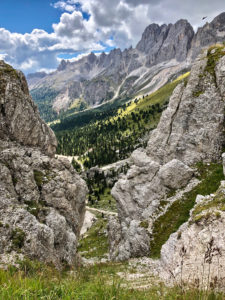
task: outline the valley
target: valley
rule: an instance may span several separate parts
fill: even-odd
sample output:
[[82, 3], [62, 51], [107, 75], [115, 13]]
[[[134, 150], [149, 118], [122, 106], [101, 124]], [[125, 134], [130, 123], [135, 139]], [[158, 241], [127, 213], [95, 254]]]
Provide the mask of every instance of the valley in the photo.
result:
[[[225, 296], [225, 73], [225, 12], [195, 30], [187, 20], [181, 19], [174, 23], [160, 25], [153, 23], [146, 27], [136, 47], [110, 49], [108, 53], [93, 52], [66, 60], [57, 56], [58, 68], [47, 73], [44, 68], [35, 73], [25, 75], [0, 59], [0, 299], [7, 300], [65, 299], [76, 300], [223, 300]], [[50, 5], [62, 6], [67, 3], [67, 9], [76, 9], [72, 14], [68, 12], [61, 15], [60, 22], [75, 15], [87, 23], [93, 17], [86, 14], [81, 5], [65, 0]], [[53, 24], [52, 28], [65, 34], [64, 27]], [[35, 30], [31, 34], [43, 37], [45, 31]], [[55, 41], [56, 37], [53, 32], [50, 37]], [[72, 27], [78, 25], [67, 20]], [[73, 55], [69, 51], [65, 57]], [[129, 4], [122, 1], [126, 8]]]

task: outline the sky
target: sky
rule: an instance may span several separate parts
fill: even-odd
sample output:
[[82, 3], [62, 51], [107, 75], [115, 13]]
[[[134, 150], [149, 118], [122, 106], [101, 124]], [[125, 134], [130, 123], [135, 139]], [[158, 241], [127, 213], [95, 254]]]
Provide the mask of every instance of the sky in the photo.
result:
[[[62, 59], [66, 59], [75, 60], [91, 52], [98, 53], [103, 52], [109, 52], [111, 49], [120, 47], [122, 49], [132, 46], [135, 47], [141, 36], [145, 28], [152, 23], [164, 24], [173, 23], [180, 19], [186, 19], [191, 23], [195, 30], [199, 27], [204, 25], [207, 20], [209, 22], [220, 13], [225, 11], [225, 0], [187, 0], [183, 1], [179, 0], [0, 0], [0, 59], [3, 59], [14, 67], [21, 70], [27, 74], [32, 72], [43, 71], [50, 72], [56, 69]], [[205, 20], [201, 19], [206, 16]]]

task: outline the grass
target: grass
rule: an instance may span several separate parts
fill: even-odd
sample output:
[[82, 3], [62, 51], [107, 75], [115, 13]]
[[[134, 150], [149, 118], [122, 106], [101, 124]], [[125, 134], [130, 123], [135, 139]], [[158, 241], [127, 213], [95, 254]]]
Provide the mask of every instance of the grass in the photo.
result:
[[223, 190], [218, 190], [215, 195], [215, 196], [210, 198], [210, 199], [203, 202], [202, 202], [196, 206], [193, 212], [192, 211], [193, 216], [196, 216], [207, 210], [211, 209], [215, 209], [214, 208], [218, 210], [225, 211], [225, 195], [223, 192]]
[[100, 258], [104, 258], [105, 256], [108, 252], [108, 240], [106, 234], [107, 220], [103, 218], [99, 218], [91, 228], [89, 229], [87, 237], [83, 238], [80, 242], [80, 244], [77, 251], [81, 252], [82, 256], [86, 258], [91, 258], [96, 257], [100, 259]]
[[205, 165], [200, 163], [197, 165], [200, 176], [201, 182], [192, 190], [184, 195], [181, 199], [174, 202], [169, 208], [164, 215], [160, 216], [154, 223], [152, 239], [150, 246], [151, 252], [150, 256], [153, 258], [159, 258], [162, 245], [166, 242], [171, 234], [177, 231], [179, 227], [189, 219], [189, 214], [190, 210], [194, 207], [197, 194], [204, 195], [208, 195], [216, 191], [219, 187], [220, 181], [224, 179], [223, 168], [221, 164], [215, 164]]
[[104, 191], [104, 194], [99, 194], [100, 200], [97, 200], [97, 197], [93, 196], [92, 197], [94, 201], [94, 204], [90, 206], [99, 209], [101, 209], [115, 212], [117, 211], [116, 200], [112, 197], [111, 193], [111, 189], [110, 188], [106, 188]]
[[35, 262], [26, 261], [22, 264], [19, 271], [12, 267], [8, 271], [0, 270], [0, 299], [9, 300], [19, 300], [23, 299], [30, 300], [35, 300], [39, 299], [48, 300], [55, 300], [59, 299], [68, 300], [165, 300], [192, 300], [203, 299], [220, 300], [224, 299], [222, 294], [210, 292], [202, 293], [194, 289], [183, 291], [179, 287], [167, 288], [162, 284], [158, 284], [145, 290], [140, 290], [134, 289], [122, 279], [117, 276], [117, 271], [126, 271], [127, 265], [118, 263], [100, 264], [94, 266], [82, 267], [72, 272], [64, 271], [59, 272], [52, 267]]
[[34, 170], [33, 172], [34, 176], [34, 181], [35, 179], [36, 185], [39, 187], [37, 188], [41, 188], [43, 184], [44, 180], [44, 175], [45, 177], [44, 173], [38, 170]]
[[155, 92], [154, 92], [149, 95], [142, 98], [136, 103], [133, 101], [130, 106], [127, 107], [126, 110], [119, 109], [118, 112], [118, 116], [113, 118], [112, 119], [111, 121], [116, 119], [119, 117], [123, 117], [127, 115], [129, 116], [132, 112], [136, 112], [142, 109], [147, 109], [145, 108], [149, 105], [153, 105], [158, 104], [162, 105], [167, 101], [168, 101], [172, 93], [175, 88], [179, 83], [190, 75], [190, 71], [180, 76], [175, 80], [169, 83], [168, 83], [159, 89]]
[[207, 56], [207, 64], [205, 68], [204, 73], [207, 72], [213, 76], [215, 82], [216, 84], [216, 79], [215, 70], [216, 64], [220, 58], [224, 56], [225, 54], [225, 46], [223, 45], [217, 44], [212, 46], [208, 49]]
[[11, 236], [12, 244], [13, 249], [21, 249], [23, 247], [25, 238], [25, 233], [22, 229], [18, 228], [15, 228], [12, 232]]

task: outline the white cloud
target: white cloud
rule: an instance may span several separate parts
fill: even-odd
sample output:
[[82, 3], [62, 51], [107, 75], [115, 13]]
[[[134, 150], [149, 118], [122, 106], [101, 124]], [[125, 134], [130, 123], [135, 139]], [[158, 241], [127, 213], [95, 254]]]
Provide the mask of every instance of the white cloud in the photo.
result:
[[102, 51], [110, 47], [121, 47], [122, 49], [131, 45], [136, 46], [146, 26], [153, 22], [160, 24], [174, 22], [181, 18], [187, 18], [194, 27], [203, 26], [202, 16], [208, 16], [208, 22], [218, 14], [222, 12], [224, 8], [224, 0], [214, 0], [213, 6], [211, 0], [190, 0], [185, 2], [177, 0], [81, 0], [59, 0], [51, 5], [63, 12], [58, 23], [52, 25], [53, 32], [49, 33], [41, 29], [35, 29], [30, 33], [23, 34], [13, 33], [4, 28], [0, 28], [0, 59], [4, 59], [15, 67], [21, 69], [26, 72], [32, 72], [42, 70], [52, 70], [57, 67], [59, 62], [58, 55], [64, 53], [78, 53], [82, 52], [85, 56], [89, 52], [97, 50]]
[[79, 11], [75, 11], [71, 14], [67, 13], [63, 13], [61, 17], [60, 18], [60, 22], [57, 24], [53, 24], [53, 29], [57, 36], [62, 37], [70, 37], [70, 38], [80, 33], [78, 32], [84, 30], [84, 23], [82, 15]]

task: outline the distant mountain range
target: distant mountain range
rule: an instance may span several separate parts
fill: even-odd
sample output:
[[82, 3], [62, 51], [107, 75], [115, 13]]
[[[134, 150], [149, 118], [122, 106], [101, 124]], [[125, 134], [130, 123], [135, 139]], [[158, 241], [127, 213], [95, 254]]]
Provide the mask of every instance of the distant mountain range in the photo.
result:
[[135, 97], [139, 95], [143, 95], [156, 90], [179, 74], [183, 73], [190, 68], [194, 60], [203, 48], [213, 44], [223, 42], [225, 37], [225, 12], [215, 18], [211, 23], [207, 23], [195, 33], [190, 23], [186, 20], [180, 20], [173, 24], [165, 25], [152, 24], [147, 27], [142, 35], [141, 39], [135, 48], [131, 47], [122, 51], [119, 49], [114, 49], [108, 54], [103, 53], [98, 56], [92, 53], [75, 62], [71, 62], [62, 60], [56, 71], [50, 74], [41, 72], [27, 75], [27, 78], [30, 90], [33, 97], [39, 107], [40, 113], [45, 120], [49, 121], [57, 117], [57, 114], [69, 110], [77, 111], [96, 106], [113, 99]]

